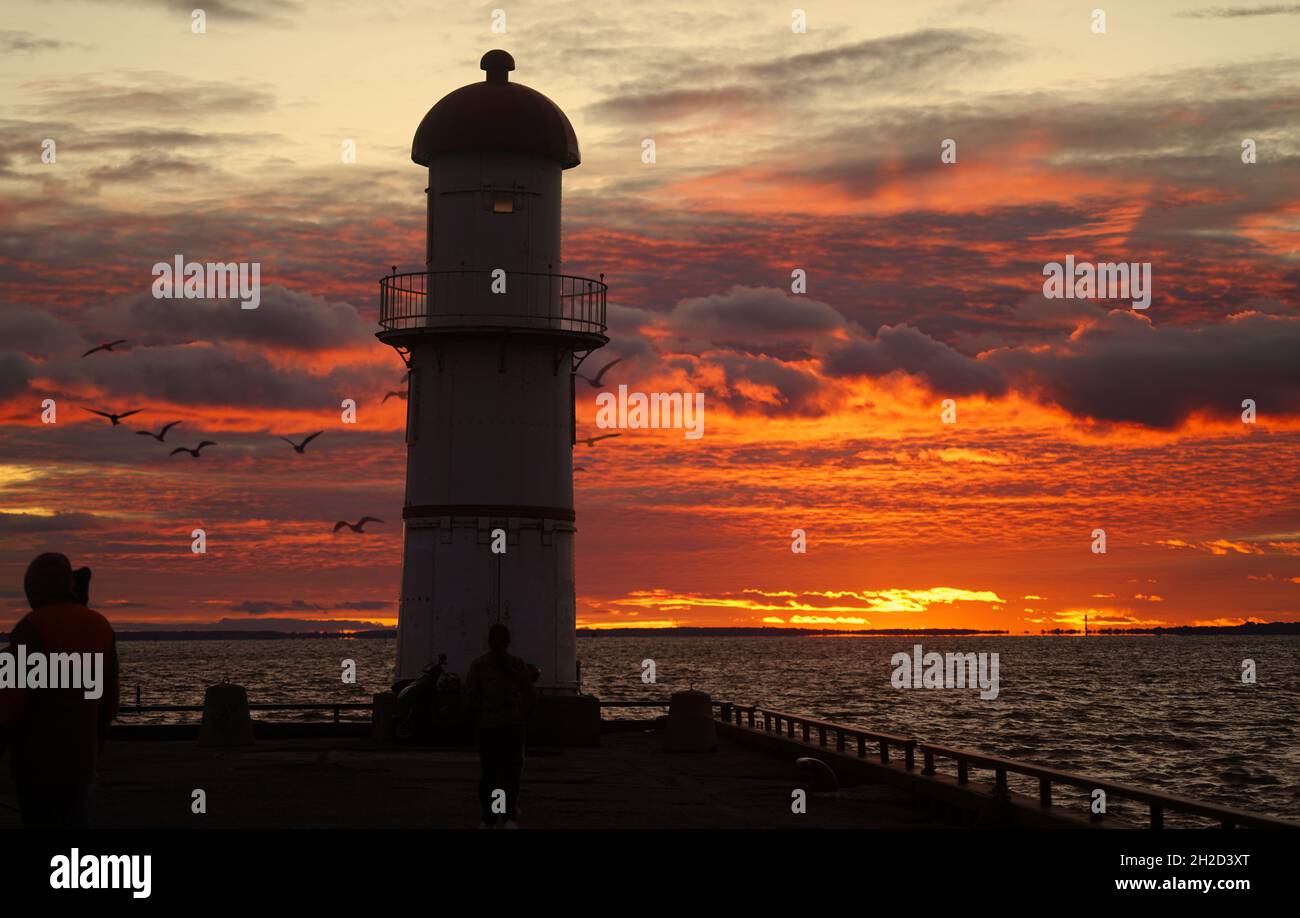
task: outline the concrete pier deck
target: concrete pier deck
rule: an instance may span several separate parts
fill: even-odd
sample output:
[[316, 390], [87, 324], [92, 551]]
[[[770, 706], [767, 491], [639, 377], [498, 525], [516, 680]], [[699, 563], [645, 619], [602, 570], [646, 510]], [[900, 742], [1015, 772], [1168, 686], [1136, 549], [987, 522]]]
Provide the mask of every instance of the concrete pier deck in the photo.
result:
[[[244, 749], [205, 749], [190, 741], [112, 741], [102, 759], [93, 815], [96, 827], [473, 828], [478, 824], [476, 793], [479, 763], [474, 749], [385, 748], [363, 738], [261, 740]], [[791, 760], [761, 754], [721, 735], [716, 753], [674, 754], [662, 752], [662, 734], [638, 731], [606, 734], [598, 748], [529, 749], [521, 795], [521, 828], [917, 828], [953, 826], [904, 790], [880, 784], [861, 785], [828, 793], [809, 793], [807, 814], [791, 813], [791, 791], [797, 786]], [[0, 780], [0, 826], [19, 825], [13, 788], [6, 766]], [[207, 815], [191, 814], [191, 792], [198, 787], [207, 792]]]

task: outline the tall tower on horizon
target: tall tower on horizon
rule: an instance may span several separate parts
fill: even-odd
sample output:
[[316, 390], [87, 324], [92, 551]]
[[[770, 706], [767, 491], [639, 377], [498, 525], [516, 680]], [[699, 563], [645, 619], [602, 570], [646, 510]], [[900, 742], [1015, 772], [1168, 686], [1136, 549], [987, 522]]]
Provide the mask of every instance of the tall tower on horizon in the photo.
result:
[[404, 503], [404, 553], [399, 612], [397, 678], [408, 678], [445, 652], [449, 671], [464, 675], [471, 660], [485, 651], [488, 626], [499, 621], [511, 628], [513, 652], [542, 669], [538, 687], [562, 694], [577, 691], [572, 452], [575, 437], [573, 373], [589, 353], [605, 344], [606, 286], [600, 281], [561, 274], [561, 172], [581, 163], [577, 139], [566, 115], [543, 94], [508, 79], [515, 62], [507, 52], [493, 49], [480, 59], [487, 79], [453, 91], [428, 110], [413, 139], [412, 160], [428, 169], [425, 271], [382, 277], [379, 339], [399, 351], [408, 368], [406, 493]]

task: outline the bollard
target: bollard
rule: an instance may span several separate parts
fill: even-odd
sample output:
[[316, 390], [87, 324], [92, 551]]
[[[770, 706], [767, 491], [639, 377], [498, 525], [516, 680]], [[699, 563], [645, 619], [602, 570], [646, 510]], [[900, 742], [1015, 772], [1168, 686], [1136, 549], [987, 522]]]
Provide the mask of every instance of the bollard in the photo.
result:
[[707, 693], [692, 690], [674, 693], [671, 697], [664, 746], [666, 752], [710, 752], [716, 750], [716, 732], [712, 710], [711, 698]]
[[254, 743], [252, 723], [246, 690], [241, 686], [225, 682], [206, 689], [199, 741], [200, 746], [246, 746]]

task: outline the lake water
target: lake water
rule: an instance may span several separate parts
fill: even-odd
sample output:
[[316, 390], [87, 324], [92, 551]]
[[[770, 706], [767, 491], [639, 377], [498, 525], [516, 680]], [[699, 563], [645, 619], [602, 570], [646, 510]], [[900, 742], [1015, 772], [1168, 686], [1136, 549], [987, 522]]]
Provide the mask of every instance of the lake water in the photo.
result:
[[[924, 651], [999, 654], [999, 695], [983, 701], [977, 689], [894, 689], [891, 656], [910, 651], [917, 637], [678, 637], [650, 634], [578, 638], [584, 689], [604, 699], [665, 699], [674, 691], [694, 686], [720, 700], [759, 705], [1006, 756], [1292, 818], [1300, 817], [1300, 637], [924, 637]], [[226, 678], [247, 687], [253, 702], [364, 701], [391, 684], [395, 643], [390, 639], [121, 642], [124, 705], [132, 704], [139, 684], [144, 704], [201, 704], [205, 687]], [[357, 661], [357, 685], [341, 683], [341, 660]], [[1241, 683], [1242, 660], [1255, 661], [1257, 684]], [[656, 684], [642, 683], [642, 661], [655, 660]], [[124, 721], [196, 718], [192, 715], [128, 715]], [[274, 719], [294, 719], [293, 712], [271, 712]]]

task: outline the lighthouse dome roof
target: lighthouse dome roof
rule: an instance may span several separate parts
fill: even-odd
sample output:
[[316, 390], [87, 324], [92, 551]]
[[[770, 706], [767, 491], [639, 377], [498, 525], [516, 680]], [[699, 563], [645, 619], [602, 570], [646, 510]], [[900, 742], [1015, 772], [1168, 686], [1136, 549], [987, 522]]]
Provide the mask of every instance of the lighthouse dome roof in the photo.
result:
[[512, 56], [503, 50], [491, 50], [482, 57], [480, 66], [487, 74], [485, 81], [467, 85], [446, 95], [429, 110], [418, 127], [412, 145], [412, 160], [427, 167], [436, 155], [453, 152], [504, 153], [536, 156], [553, 160], [564, 169], [579, 165], [580, 157], [577, 139], [571, 124], [561, 109], [543, 94], [522, 84], [509, 82], [508, 72], [516, 68]]

